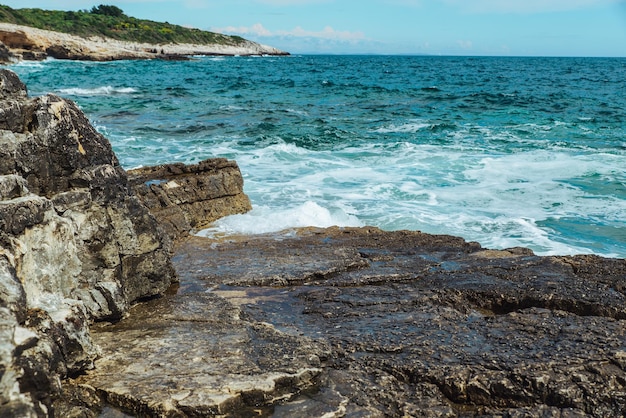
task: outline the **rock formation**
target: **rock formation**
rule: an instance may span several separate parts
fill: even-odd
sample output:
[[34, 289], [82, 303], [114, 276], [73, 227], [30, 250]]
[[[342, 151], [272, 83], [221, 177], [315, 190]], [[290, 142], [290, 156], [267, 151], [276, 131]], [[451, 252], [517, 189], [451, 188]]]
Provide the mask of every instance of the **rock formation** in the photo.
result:
[[73, 102], [51, 95], [31, 99], [15, 73], [0, 69], [0, 416], [27, 417], [157, 416], [392, 417], [626, 417], [626, 260], [593, 256], [539, 257], [527, 249], [489, 250], [460, 238], [404, 231], [386, 232], [373, 228], [304, 229], [275, 234], [213, 240], [186, 234], [219, 216], [249, 209], [236, 163], [218, 158], [190, 166], [175, 164], [126, 172], [120, 167], [108, 141], [95, 131]]
[[7, 23], [0, 22], [0, 44], [4, 44], [9, 50], [9, 54], [3, 53], [0, 47], [0, 62], [14, 60], [40, 60], [50, 57], [60, 59], [103, 61], [126, 59], [178, 59], [189, 56], [200, 55], [287, 55], [289, 54], [269, 46], [263, 45], [250, 41], [245, 41], [239, 45], [228, 45], [162, 44], [156, 45], [152, 44], [121, 41], [102, 37], [83, 38], [78, 36]]
[[98, 352], [89, 332], [89, 323], [95, 320], [120, 320], [133, 302], [162, 294], [176, 278], [169, 259], [170, 242], [149, 212], [134, 195], [108, 141], [94, 129], [73, 102], [51, 95], [30, 99], [25, 87], [14, 73], [0, 69], [0, 335], [0, 416], [30, 416], [51, 414], [52, 403], [61, 393], [60, 379], [79, 374], [92, 366]]
[[191, 165], [185, 165], [181, 163], [142, 168], [129, 171], [129, 180], [136, 194], [149, 209], [172, 239], [176, 240], [186, 237], [190, 231], [197, 230], [222, 217], [246, 212], [252, 209], [249, 198], [243, 192], [243, 179], [236, 162], [220, 158], [215, 158]]
[[134, 415], [162, 416], [389, 417], [617, 417], [626, 415], [626, 260], [590, 256], [540, 257], [525, 249], [489, 250], [455, 237], [408, 232], [384, 232], [374, 228], [347, 229], [306, 230], [275, 235], [242, 237], [219, 241], [194, 236], [180, 245], [173, 260], [181, 283], [176, 293], [134, 308], [129, 319], [94, 330], [94, 339], [103, 347], [95, 369], [68, 384], [78, 404], [73, 411], [83, 411], [99, 393], [102, 407], [107, 403]]
[[17, 59], [17, 57], [11, 52], [7, 46], [0, 42], [0, 64], [6, 64]]

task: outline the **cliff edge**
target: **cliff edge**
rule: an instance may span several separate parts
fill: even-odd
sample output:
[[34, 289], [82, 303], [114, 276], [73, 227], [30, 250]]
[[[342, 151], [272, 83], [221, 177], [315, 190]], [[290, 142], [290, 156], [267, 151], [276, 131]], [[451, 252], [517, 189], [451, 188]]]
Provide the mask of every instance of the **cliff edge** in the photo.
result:
[[252, 55], [289, 55], [288, 53], [272, 47], [245, 40], [239, 45], [226, 45], [216, 44], [210, 45], [188, 44], [153, 44], [123, 41], [102, 37], [93, 37], [85, 38], [73, 35], [8, 23], [0, 22], [0, 43], [5, 46], [0, 45], [0, 62], [9, 62], [13, 60], [42, 60], [48, 57], [59, 59], [99, 61], [106, 61], [128, 59], [179, 59], [190, 56], [201, 55], [247, 56]]

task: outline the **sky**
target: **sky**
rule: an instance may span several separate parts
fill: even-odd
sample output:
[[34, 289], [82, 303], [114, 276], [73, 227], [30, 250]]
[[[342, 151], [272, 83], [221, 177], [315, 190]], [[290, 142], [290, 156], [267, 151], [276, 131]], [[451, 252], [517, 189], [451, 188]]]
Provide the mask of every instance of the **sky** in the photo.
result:
[[611, 56], [626, 57], [626, 0], [151, 0], [111, 0], [89, 1], [67, 0], [0, 0], [0, 4], [16, 8], [32, 7], [61, 10], [84, 10], [100, 4], [115, 5], [130, 16], [175, 24], [239, 36], [295, 54], [405, 54], [517, 56]]

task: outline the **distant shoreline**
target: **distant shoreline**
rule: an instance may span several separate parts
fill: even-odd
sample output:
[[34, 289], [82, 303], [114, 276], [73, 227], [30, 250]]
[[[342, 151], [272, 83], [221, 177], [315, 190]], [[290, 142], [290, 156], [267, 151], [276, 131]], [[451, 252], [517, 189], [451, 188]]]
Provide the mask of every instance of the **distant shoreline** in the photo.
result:
[[165, 59], [175, 60], [197, 55], [232, 56], [271, 55], [277, 56], [291, 54], [272, 47], [247, 40], [240, 45], [200, 44], [153, 44], [123, 41], [102, 37], [93, 37], [85, 38], [74, 35], [8, 23], [0, 23], [0, 41], [5, 47], [0, 49], [0, 61], [7, 62], [16, 62], [24, 60], [42, 60], [50, 57], [59, 59], [101, 61], [108, 61], [130, 59]]

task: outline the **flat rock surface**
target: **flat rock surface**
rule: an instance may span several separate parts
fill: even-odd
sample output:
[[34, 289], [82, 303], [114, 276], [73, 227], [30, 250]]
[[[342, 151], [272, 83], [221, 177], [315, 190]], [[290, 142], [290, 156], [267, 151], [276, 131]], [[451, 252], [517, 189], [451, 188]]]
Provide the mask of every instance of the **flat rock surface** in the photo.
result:
[[181, 285], [166, 296], [135, 307], [128, 318], [114, 325], [101, 325], [93, 330], [93, 336], [104, 352], [95, 369], [73, 382], [79, 387], [93, 387], [110, 404], [134, 414], [305, 417], [338, 416], [359, 417], [392, 416], [450, 417], [465, 416], [547, 417], [624, 416], [626, 412], [626, 261], [592, 256], [540, 257], [525, 249], [487, 250], [459, 238], [408, 232], [383, 232], [375, 228], [306, 230], [291, 233], [212, 240], [194, 236], [180, 245], [173, 260]]

